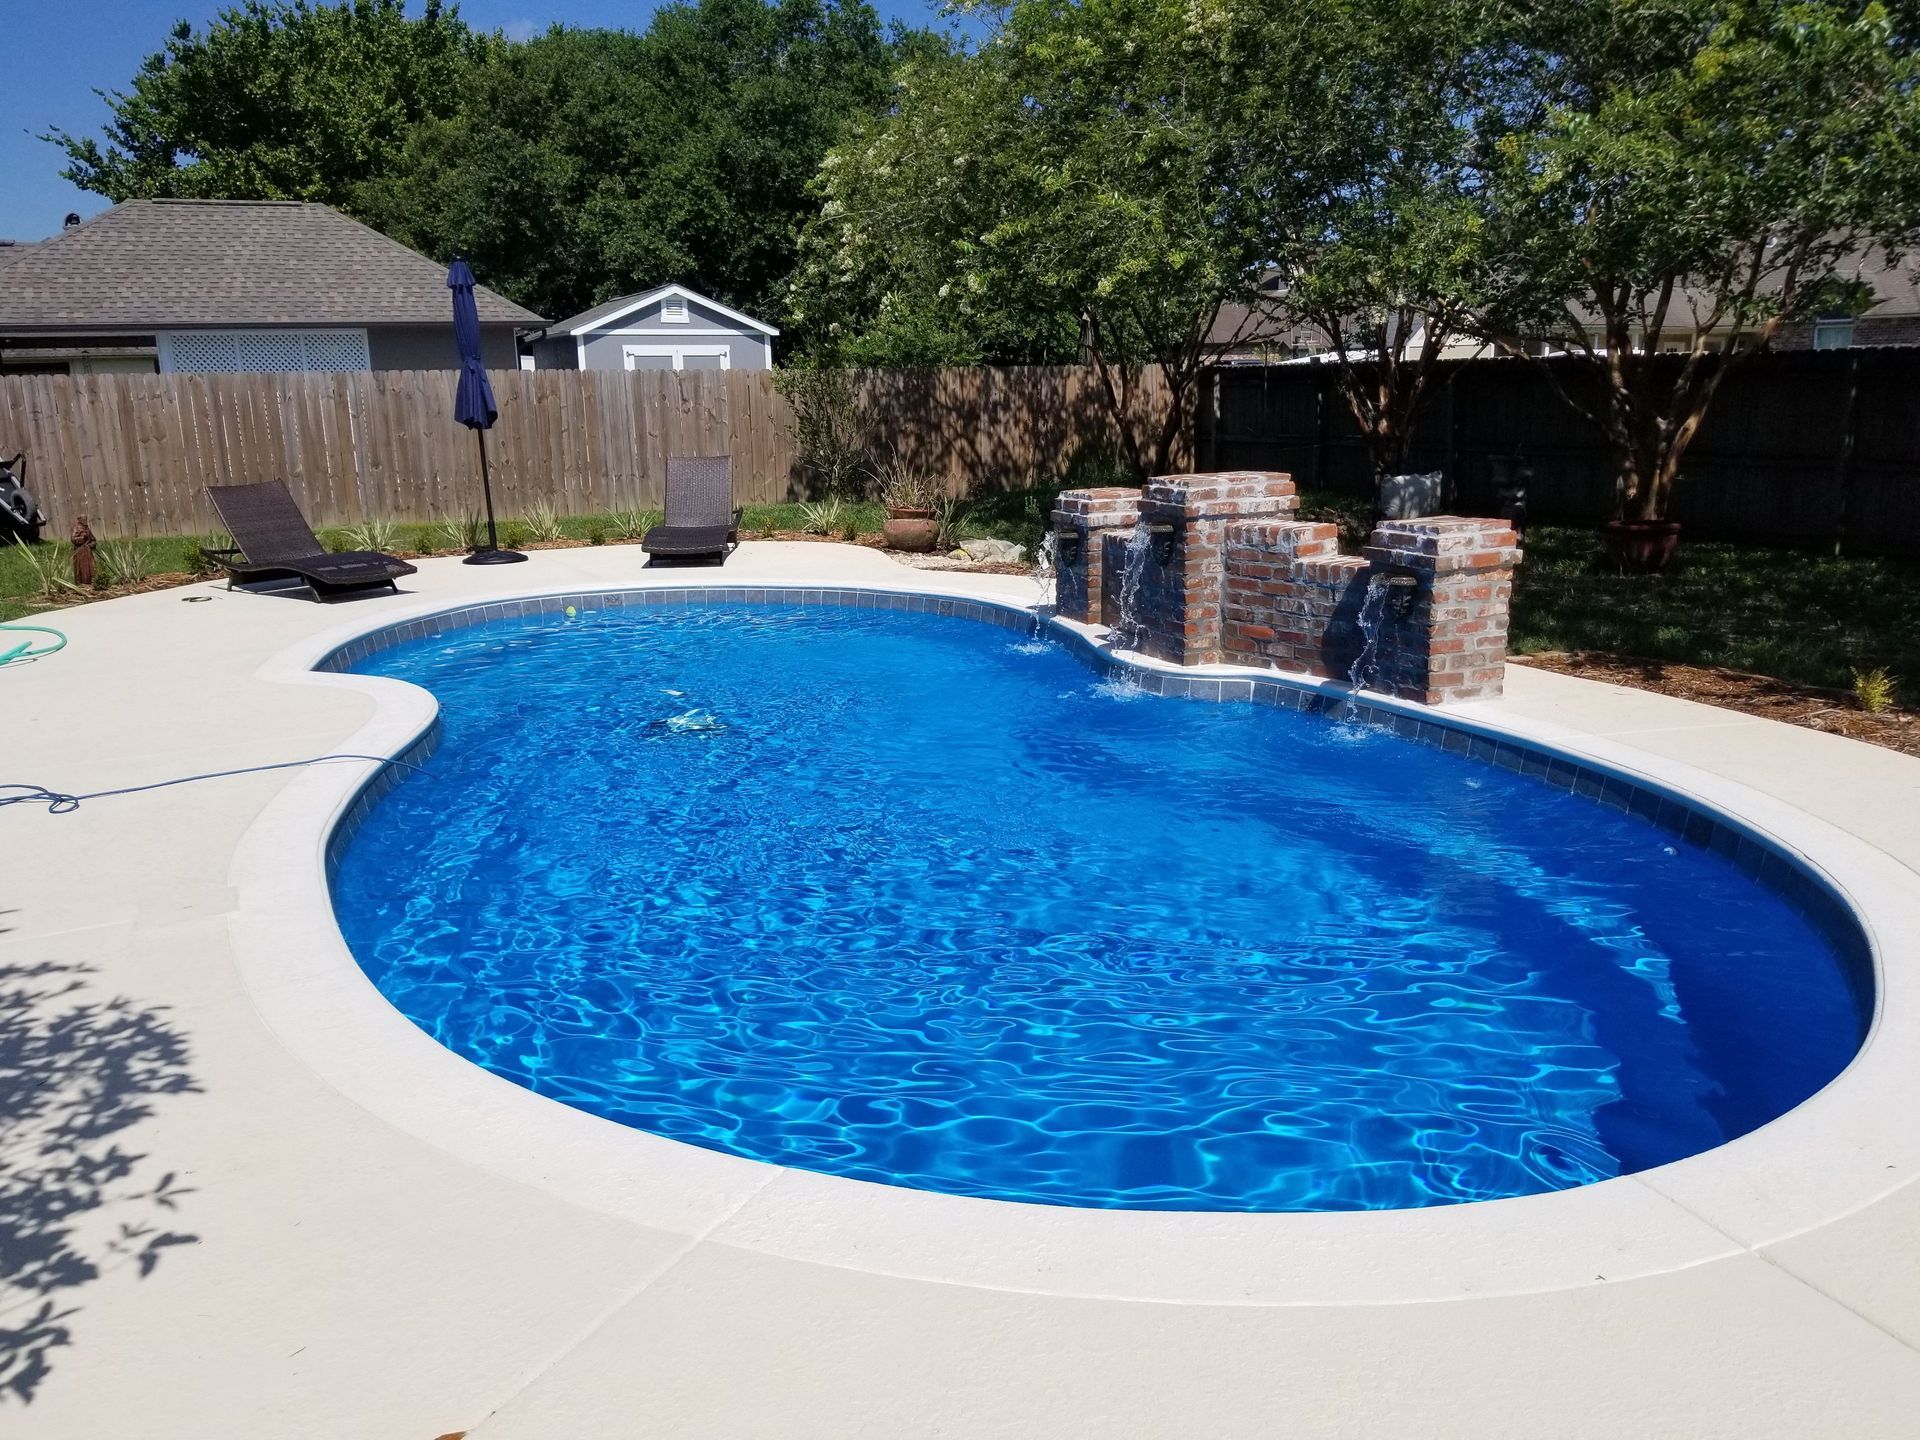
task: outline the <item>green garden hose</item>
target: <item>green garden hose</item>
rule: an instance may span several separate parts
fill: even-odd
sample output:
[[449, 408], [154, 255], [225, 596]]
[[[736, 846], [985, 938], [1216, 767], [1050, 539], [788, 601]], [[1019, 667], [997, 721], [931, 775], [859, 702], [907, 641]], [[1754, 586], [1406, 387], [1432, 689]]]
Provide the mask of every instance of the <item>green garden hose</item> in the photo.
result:
[[[54, 654], [67, 645], [67, 637], [56, 629], [36, 625], [0, 624], [0, 667], [34, 660]], [[52, 637], [53, 643], [49, 644], [44, 641], [23, 640], [13, 641], [11, 636], [29, 633]]]

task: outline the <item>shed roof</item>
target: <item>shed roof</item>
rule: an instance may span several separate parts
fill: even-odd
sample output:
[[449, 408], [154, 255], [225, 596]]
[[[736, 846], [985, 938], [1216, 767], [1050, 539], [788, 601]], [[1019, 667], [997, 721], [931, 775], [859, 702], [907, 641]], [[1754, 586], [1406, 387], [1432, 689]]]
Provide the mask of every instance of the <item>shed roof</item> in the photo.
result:
[[558, 335], [579, 335], [595, 330], [612, 321], [670, 295], [676, 296], [715, 311], [759, 333], [769, 336], [778, 336], [778, 329], [741, 312], [733, 309], [710, 297], [677, 284], [668, 284], [646, 291], [614, 298], [560, 321], [552, 322], [549, 331]]

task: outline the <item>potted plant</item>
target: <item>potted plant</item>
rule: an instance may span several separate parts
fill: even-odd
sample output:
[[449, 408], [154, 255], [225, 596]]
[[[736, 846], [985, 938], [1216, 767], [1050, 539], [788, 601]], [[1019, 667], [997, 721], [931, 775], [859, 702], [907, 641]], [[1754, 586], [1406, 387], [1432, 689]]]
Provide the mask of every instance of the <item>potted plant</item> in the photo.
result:
[[913, 553], [926, 553], [935, 549], [940, 529], [936, 512], [942, 489], [937, 477], [897, 459], [882, 468], [880, 479], [880, 500], [886, 508], [884, 535], [888, 548]]
[[[1654, 405], [1623, 389], [1614, 396], [1609, 433], [1616, 462], [1616, 517], [1608, 522], [1602, 535], [1607, 559], [1620, 573], [1644, 575], [1662, 574], [1674, 556], [1682, 533], [1682, 523], [1672, 516], [1673, 500], [1686, 447], [1706, 402], [1702, 397], [1690, 423], [1677, 427], [1650, 413]], [[1657, 385], [1658, 377], [1649, 378], [1635, 356], [1633, 383], [1644, 387]], [[1694, 359], [1682, 362], [1690, 370]], [[1724, 366], [1714, 373], [1725, 374]]]
[[1658, 574], [1664, 571], [1675, 553], [1682, 529], [1680, 522], [1667, 519], [1635, 519], [1619, 518], [1608, 522], [1605, 533], [1606, 551], [1611, 562], [1621, 572], [1633, 574]]
[[1605, 526], [1604, 541], [1607, 558], [1618, 571], [1629, 574], [1661, 574], [1672, 560], [1682, 532], [1681, 522], [1671, 518], [1668, 508], [1677, 479], [1677, 456], [1663, 456], [1659, 465], [1641, 468], [1630, 461], [1624, 468], [1618, 485], [1622, 512]]

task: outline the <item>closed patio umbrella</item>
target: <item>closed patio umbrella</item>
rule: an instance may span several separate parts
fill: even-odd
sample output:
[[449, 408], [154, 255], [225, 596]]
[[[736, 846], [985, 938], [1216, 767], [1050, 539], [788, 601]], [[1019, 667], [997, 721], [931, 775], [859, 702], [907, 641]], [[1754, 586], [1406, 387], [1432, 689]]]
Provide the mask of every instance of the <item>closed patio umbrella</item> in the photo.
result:
[[466, 557], [466, 564], [493, 564], [525, 561], [524, 553], [499, 549], [484, 434], [497, 419], [497, 408], [484, 363], [480, 328], [474, 294], [475, 279], [466, 261], [456, 255], [449, 269], [446, 283], [452, 294], [453, 325], [460, 364], [455, 410], [455, 421], [473, 430], [478, 438], [488, 529], [487, 544]]

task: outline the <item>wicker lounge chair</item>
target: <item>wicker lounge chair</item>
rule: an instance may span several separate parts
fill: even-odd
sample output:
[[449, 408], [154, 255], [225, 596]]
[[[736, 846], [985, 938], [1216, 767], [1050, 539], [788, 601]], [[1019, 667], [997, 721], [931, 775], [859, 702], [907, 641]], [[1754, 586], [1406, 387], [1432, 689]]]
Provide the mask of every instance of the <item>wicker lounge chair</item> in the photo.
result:
[[328, 553], [318, 541], [283, 482], [270, 482], [207, 488], [208, 497], [235, 541], [234, 549], [202, 549], [203, 554], [227, 571], [229, 588], [253, 582], [293, 579], [304, 583], [318, 602], [381, 587], [397, 591], [396, 578], [416, 573], [416, 567], [393, 556], [372, 552]]
[[675, 560], [709, 560], [723, 564], [730, 550], [737, 545], [740, 509], [733, 505], [731, 456], [669, 457], [665, 490], [665, 522], [649, 530], [643, 539], [643, 549], [649, 556]]

